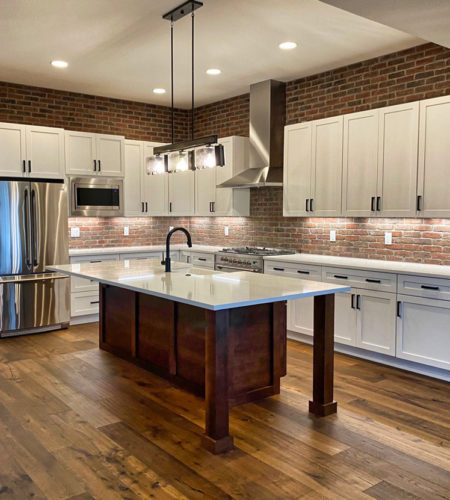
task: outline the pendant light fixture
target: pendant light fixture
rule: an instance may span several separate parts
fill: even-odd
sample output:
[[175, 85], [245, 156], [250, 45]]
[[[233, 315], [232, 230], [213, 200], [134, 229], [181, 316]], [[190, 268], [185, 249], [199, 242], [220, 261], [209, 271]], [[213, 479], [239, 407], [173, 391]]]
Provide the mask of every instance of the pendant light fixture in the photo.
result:
[[[223, 145], [217, 143], [217, 135], [213, 135], [194, 139], [194, 24], [195, 10], [203, 6], [202, 2], [195, 0], [189, 0], [163, 15], [163, 19], [170, 21], [171, 59], [171, 132], [172, 144], [154, 147], [154, 156], [147, 158], [147, 174], [158, 174], [168, 172], [184, 171], [197, 168], [212, 168], [218, 166], [224, 166], [224, 150]], [[174, 76], [173, 63], [174, 59], [173, 52], [173, 23], [191, 13], [192, 55], [191, 78], [191, 140], [174, 143]]]

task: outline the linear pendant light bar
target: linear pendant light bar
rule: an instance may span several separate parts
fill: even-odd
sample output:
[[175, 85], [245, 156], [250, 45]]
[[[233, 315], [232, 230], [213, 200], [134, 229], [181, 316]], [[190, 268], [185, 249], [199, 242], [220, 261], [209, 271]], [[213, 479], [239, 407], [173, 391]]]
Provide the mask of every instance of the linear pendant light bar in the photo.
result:
[[212, 135], [199, 138], [178, 142], [174, 144], [169, 144], [161, 146], [154, 147], [153, 151], [155, 155], [156, 154], [163, 154], [175, 151], [183, 150], [201, 146], [205, 145], [209, 145], [216, 144], [218, 139], [217, 135]]

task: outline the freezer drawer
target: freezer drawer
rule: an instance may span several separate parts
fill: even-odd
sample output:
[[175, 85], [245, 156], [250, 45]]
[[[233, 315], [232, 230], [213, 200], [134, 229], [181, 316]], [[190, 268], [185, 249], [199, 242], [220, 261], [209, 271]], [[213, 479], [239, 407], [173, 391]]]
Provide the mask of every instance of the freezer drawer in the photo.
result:
[[68, 323], [70, 319], [70, 279], [59, 275], [55, 277], [41, 278], [33, 280], [29, 278], [23, 281], [8, 282], [0, 283], [0, 336], [9, 336], [16, 334], [31, 333], [38, 330], [42, 331], [46, 327]]

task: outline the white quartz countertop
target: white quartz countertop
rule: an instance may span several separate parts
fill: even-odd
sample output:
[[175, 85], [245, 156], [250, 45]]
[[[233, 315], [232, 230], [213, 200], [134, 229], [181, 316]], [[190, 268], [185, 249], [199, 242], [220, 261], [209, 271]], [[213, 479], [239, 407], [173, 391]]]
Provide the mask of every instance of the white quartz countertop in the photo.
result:
[[[116, 247], [77, 248], [73, 248], [69, 250], [69, 256], [96, 255], [106, 255], [120, 253], [132, 253], [158, 251], [165, 251], [165, 244], [163, 245], [136, 246]], [[171, 250], [181, 250], [191, 252], [216, 253], [224, 248], [223, 247], [219, 247], [203, 245], [193, 245], [191, 249], [185, 244], [171, 244], [170, 246]]]
[[278, 262], [304, 264], [313, 264], [317, 265], [368, 270], [401, 274], [408, 274], [450, 278], [450, 266], [403, 262], [378, 260], [374, 259], [355, 258], [309, 254], [292, 254], [292, 255], [264, 257], [264, 260]]
[[219, 310], [328, 294], [350, 291], [350, 287], [278, 276], [247, 272], [224, 273], [207, 269], [190, 267], [189, 264], [174, 262], [171, 273], [166, 273], [158, 259], [145, 259], [126, 261], [111, 261], [99, 263], [82, 263], [53, 266], [48, 266], [48, 270], [55, 271], [72, 276], [76, 276], [127, 289], [211, 310]]

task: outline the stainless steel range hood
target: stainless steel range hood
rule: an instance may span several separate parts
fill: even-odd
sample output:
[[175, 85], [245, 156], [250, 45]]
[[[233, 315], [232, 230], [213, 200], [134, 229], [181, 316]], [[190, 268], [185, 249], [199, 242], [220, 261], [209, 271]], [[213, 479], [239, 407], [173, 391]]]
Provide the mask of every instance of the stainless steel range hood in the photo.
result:
[[283, 176], [283, 144], [285, 113], [285, 83], [273, 80], [267, 80], [250, 86], [250, 102], [249, 157], [248, 166], [218, 187], [226, 187], [245, 188], [253, 187], [282, 186]]

